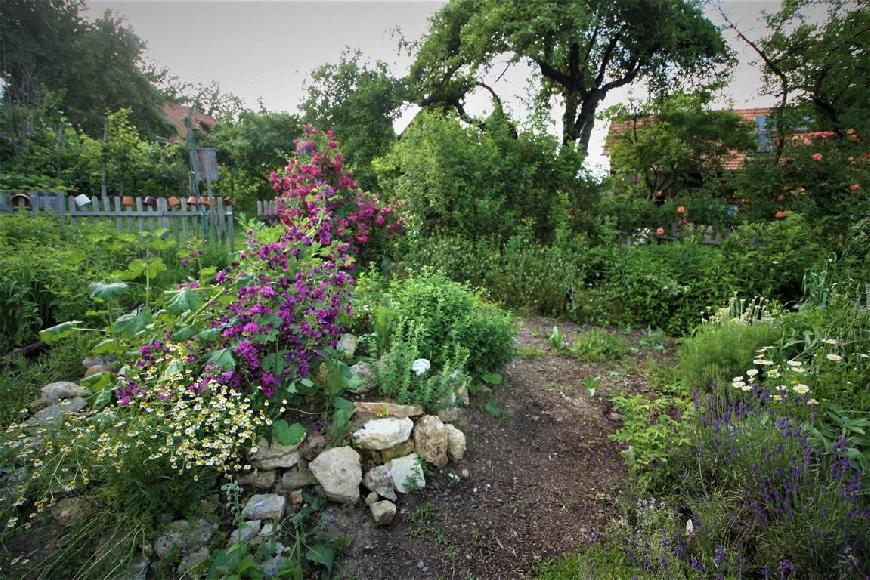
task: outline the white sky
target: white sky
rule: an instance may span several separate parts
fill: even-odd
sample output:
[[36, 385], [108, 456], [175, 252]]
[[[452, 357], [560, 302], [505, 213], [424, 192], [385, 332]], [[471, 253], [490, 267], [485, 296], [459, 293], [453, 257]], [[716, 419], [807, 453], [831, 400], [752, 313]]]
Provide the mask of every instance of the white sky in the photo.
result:
[[[396, 75], [407, 73], [411, 58], [398, 52], [396, 29], [408, 40], [420, 39], [427, 29], [428, 19], [446, 2], [425, 0], [338, 1], [163, 0], [91, 0], [89, 13], [95, 17], [109, 9], [121, 14], [147, 44], [148, 58], [168, 69], [183, 81], [206, 83], [217, 80], [224, 90], [235, 93], [253, 108], [261, 97], [267, 109], [294, 112], [304, 93], [304, 84], [312, 69], [326, 62], [335, 62], [345, 48], [359, 48], [368, 59], [387, 61]], [[761, 80], [753, 53], [728, 32], [726, 36], [741, 60], [721, 106], [727, 107], [729, 98], [737, 108], [770, 105], [772, 99], [761, 94]], [[733, 21], [752, 39], [764, 32], [759, 19], [761, 10], [777, 10], [778, 2], [749, 0], [723, 0], [722, 6]], [[516, 117], [521, 116], [523, 108], [519, 98], [525, 93], [527, 73], [521, 66], [506, 75], [496, 88]], [[597, 121], [590, 147], [589, 165], [603, 171], [607, 161], [602, 150], [606, 127], [604, 121]], [[627, 88], [609, 94], [601, 108], [626, 100], [631, 89]], [[482, 96], [469, 98], [469, 112], [483, 112], [489, 100]], [[715, 23], [721, 20], [715, 8], [708, 6], [707, 13]], [[398, 127], [409, 121], [406, 114]]]

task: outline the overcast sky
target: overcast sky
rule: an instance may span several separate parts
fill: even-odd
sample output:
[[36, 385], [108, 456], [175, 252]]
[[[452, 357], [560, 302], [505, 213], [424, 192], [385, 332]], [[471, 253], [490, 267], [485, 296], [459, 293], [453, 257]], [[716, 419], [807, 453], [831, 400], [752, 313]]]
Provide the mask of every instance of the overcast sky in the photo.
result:
[[[255, 107], [259, 97], [268, 109], [295, 112], [297, 104], [302, 100], [305, 82], [312, 69], [325, 62], [335, 62], [345, 48], [359, 48], [367, 58], [383, 60], [390, 64], [395, 75], [407, 73], [410, 58], [398, 52], [397, 29], [407, 40], [418, 40], [425, 33], [429, 18], [446, 2], [422, 0], [342, 1], [321, 1], [175, 0], [91, 0], [89, 13], [96, 18], [109, 8], [123, 16], [147, 45], [147, 57], [184, 81], [207, 83], [215, 79], [225, 90], [237, 94], [248, 106]], [[761, 79], [752, 54], [730, 34], [725, 34], [741, 60], [727, 94], [736, 107], [766, 106], [773, 100], [761, 94]], [[776, 10], [778, 2], [747, 0], [722, 1], [724, 10], [751, 39], [764, 32], [759, 19], [762, 10]], [[520, 117], [523, 109], [520, 99], [527, 85], [527, 71], [519, 68], [505, 76], [498, 87], [515, 116]], [[598, 121], [590, 148], [590, 164], [600, 167], [603, 163], [602, 148], [606, 125]], [[608, 106], [628, 98], [629, 88], [611, 94], [602, 106]], [[471, 101], [469, 111], [476, 112], [487, 106], [487, 99], [482, 96]], [[721, 23], [718, 12], [710, 6], [707, 11], [713, 22]]]

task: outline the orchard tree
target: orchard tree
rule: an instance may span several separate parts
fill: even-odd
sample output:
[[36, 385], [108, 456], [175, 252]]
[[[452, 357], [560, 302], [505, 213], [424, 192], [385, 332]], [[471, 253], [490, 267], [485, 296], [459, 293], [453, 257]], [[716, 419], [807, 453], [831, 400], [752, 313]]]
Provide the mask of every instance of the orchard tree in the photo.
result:
[[85, 3], [80, 0], [3, 0], [0, 4], [0, 76], [6, 85], [2, 99], [3, 106], [37, 107], [47, 89], [60, 95], [60, 106], [67, 118], [93, 136], [100, 136], [104, 129], [106, 110], [131, 109], [130, 120], [149, 137], [168, 134], [171, 128], [164, 119], [162, 107], [165, 98], [154, 84], [161, 73], [147, 68], [142, 61], [145, 44], [124, 21], [107, 11], [102, 17], [90, 22], [83, 14]]
[[728, 26], [757, 53], [762, 63], [769, 90], [780, 99], [775, 115], [780, 144], [777, 152], [780, 156], [790, 116], [792, 125], [806, 125], [805, 116], [809, 116], [814, 127], [823, 130], [832, 130], [842, 136], [851, 128], [865, 135], [868, 129], [866, 112], [870, 106], [870, 95], [865, 86], [870, 73], [870, 56], [866, 53], [870, 38], [870, 15], [866, 1], [830, 0], [824, 3], [811, 0], [784, 0], [779, 11], [766, 14], [767, 35], [756, 43], [747, 37], [730, 21], [724, 10], [719, 9]]
[[636, 185], [647, 199], [664, 199], [705, 185], [712, 188], [723, 173], [723, 162], [731, 158], [733, 150], [744, 152], [754, 149], [754, 139], [749, 126], [735, 113], [728, 111], [715, 111], [710, 109], [711, 96], [707, 93], [686, 94], [679, 93], [636, 105], [618, 105], [608, 109], [607, 116], [621, 124], [622, 129], [613, 139], [611, 146], [611, 172]]
[[731, 57], [718, 29], [703, 15], [700, 2], [692, 0], [452, 0], [433, 17], [429, 32], [420, 45], [409, 77], [421, 105], [451, 108], [464, 115], [463, 98], [478, 87], [487, 90], [498, 103], [496, 91], [484, 81], [498, 62], [527, 63], [540, 74], [539, 103], [547, 108], [554, 96], [564, 105], [562, 143], [576, 142], [581, 150], [587, 150], [598, 106], [610, 91], [637, 81], [648, 81], [652, 87], [663, 87], [680, 80], [707, 78]]

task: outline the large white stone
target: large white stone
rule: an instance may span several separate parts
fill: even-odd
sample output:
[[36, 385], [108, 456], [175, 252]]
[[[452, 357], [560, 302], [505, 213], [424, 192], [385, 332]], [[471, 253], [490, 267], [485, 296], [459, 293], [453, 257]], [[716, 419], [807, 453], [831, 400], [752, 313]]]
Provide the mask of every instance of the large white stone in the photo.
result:
[[274, 520], [279, 519], [283, 516], [286, 504], [286, 499], [283, 495], [275, 494], [258, 494], [251, 497], [243, 509], [242, 516], [245, 520]]
[[80, 397], [88, 398], [92, 393], [86, 388], [71, 382], [61, 381], [47, 384], [41, 388], [41, 397], [34, 403], [34, 407], [39, 409], [56, 403], [60, 401]]
[[390, 501], [384, 500], [370, 505], [370, 510], [374, 521], [376, 525], [389, 525], [394, 520], [396, 513], [396, 505]]
[[448, 438], [448, 447], [447, 452], [450, 458], [454, 461], [459, 461], [463, 459], [466, 449], [466, 438], [463, 432], [451, 424], [447, 424], [446, 426]]
[[436, 416], [427, 415], [419, 419], [414, 430], [414, 438], [416, 451], [423, 459], [441, 469], [447, 465], [448, 461], [447, 451], [448, 447], [448, 432], [443, 422]]
[[371, 491], [381, 496], [396, 502], [397, 498], [389, 468], [385, 465], [381, 465], [370, 469], [365, 475], [363, 482], [364, 486]]
[[261, 438], [258, 443], [256, 452], [251, 456], [251, 464], [256, 468], [262, 470], [267, 470], [279, 468], [290, 468], [297, 464], [300, 458], [300, 454], [298, 449], [302, 442], [292, 446], [281, 445], [276, 442], [269, 443], [265, 438]]
[[410, 493], [425, 488], [425, 480], [422, 462], [417, 454], [413, 453], [412, 454], [392, 460], [386, 465], [396, 490], [401, 493]]
[[329, 449], [319, 454], [309, 465], [309, 469], [323, 488], [328, 499], [335, 502], [353, 504], [359, 500], [359, 488], [362, 478], [362, 471], [360, 461], [360, 456], [353, 448], [345, 446]]
[[409, 418], [385, 418], [369, 420], [362, 428], [353, 433], [352, 437], [356, 445], [365, 449], [376, 450], [383, 450], [395, 446], [408, 440], [414, 427], [413, 421]]

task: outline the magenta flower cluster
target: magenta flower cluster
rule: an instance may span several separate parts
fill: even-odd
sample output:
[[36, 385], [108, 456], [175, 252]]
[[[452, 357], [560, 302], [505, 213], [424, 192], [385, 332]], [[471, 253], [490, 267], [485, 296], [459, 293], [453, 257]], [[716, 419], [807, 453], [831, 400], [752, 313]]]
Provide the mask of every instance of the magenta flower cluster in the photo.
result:
[[343, 158], [331, 129], [324, 134], [306, 123], [302, 138], [296, 140], [296, 156], [289, 160], [283, 171], [274, 171], [271, 176], [272, 189], [280, 196], [279, 215], [283, 223], [288, 226], [294, 223], [301, 217], [318, 224], [316, 239], [323, 244], [328, 244], [335, 238], [349, 243], [355, 251], [368, 243], [379, 230], [389, 235], [399, 233], [404, 229], [401, 220], [396, 218], [393, 208], [381, 204], [377, 196], [362, 191], [350, 175], [343, 168]]

